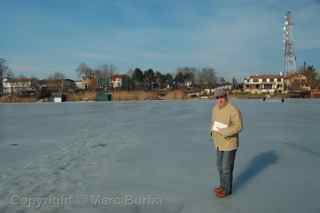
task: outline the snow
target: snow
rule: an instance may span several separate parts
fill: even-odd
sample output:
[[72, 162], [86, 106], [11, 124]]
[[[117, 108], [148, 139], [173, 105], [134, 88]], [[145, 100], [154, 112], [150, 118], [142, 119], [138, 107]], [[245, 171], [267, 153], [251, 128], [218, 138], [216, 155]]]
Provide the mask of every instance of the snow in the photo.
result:
[[[0, 212], [156, 212], [184, 212], [222, 212], [269, 212], [320, 212], [318, 197], [320, 190], [319, 178], [320, 148], [319, 140], [320, 100], [288, 100], [283, 104], [279, 102], [264, 102], [256, 100], [233, 100], [243, 113], [245, 127], [240, 137], [240, 148], [237, 154], [234, 177], [234, 192], [232, 196], [224, 199], [217, 199], [212, 192], [212, 188], [217, 184], [218, 178], [215, 163], [215, 152], [208, 133], [212, 101], [203, 100], [199, 101], [182, 101], [168, 102], [164, 101], [138, 102], [76, 103], [0, 104]], [[47, 198], [66, 198], [62, 203], [52, 202], [45, 203]]]

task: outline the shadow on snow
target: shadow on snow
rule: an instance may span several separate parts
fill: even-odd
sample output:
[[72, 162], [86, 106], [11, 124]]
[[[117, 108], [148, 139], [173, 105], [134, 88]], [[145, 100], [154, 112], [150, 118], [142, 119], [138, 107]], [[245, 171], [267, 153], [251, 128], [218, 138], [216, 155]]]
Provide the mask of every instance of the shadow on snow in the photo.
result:
[[276, 163], [277, 163], [278, 159], [279, 159], [278, 155], [274, 150], [270, 150], [262, 153], [260, 153], [253, 158], [247, 166], [240, 174], [240, 175], [235, 178], [234, 191], [235, 192], [239, 190], [249, 183], [250, 181], [261, 173], [267, 168]]

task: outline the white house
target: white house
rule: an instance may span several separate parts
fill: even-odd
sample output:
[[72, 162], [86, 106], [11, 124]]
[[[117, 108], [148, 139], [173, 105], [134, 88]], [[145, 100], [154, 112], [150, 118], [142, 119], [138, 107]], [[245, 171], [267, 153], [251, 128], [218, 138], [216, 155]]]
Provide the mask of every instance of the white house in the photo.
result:
[[82, 90], [86, 89], [86, 83], [85, 85], [84, 81], [75, 81], [76, 88]]
[[244, 82], [244, 90], [245, 92], [249, 92], [253, 94], [270, 93], [270, 94], [277, 93], [285, 93], [285, 77], [282, 75], [253, 75], [243, 80], [245, 81]]
[[36, 94], [39, 90], [39, 86], [36, 80], [31, 79], [27, 78], [24, 78], [20, 79], [3, 79], [3, 95], [32, 95]]
[[122, 76], [120, 75], [113, 75], [112, 78], [112, 88], [115, 88], [113, 89], [117, 88], [121, 88], [122, 86]]

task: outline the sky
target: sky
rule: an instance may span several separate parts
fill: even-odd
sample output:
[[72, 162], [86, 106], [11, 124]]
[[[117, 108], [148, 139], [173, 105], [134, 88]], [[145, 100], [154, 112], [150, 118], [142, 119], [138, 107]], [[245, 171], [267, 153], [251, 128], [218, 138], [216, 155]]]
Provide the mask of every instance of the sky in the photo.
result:
[[0, 23], [1, 28], [0, 37], [0, 58], [5, 58], [15, 74], [21, 74], [43, 78], [54, 72], [62, 72], [71, 78], [77, 78], [75, 70], [80, 63], [84, 62], [93, 67], [97, 67], [106, 64], [112, 64], [116, 66], [119, 73], [125, 73], [131, 68], [139, 67], [143, 69], [153, 68], [162, 72], [175, 72], [176, 68], [185, 66], [200, 67], [214, 67], [219, 75], [229, 79], [233, 77], [242, 78], [248, 75], [263, 73], [278, 73], [283, 70], [282, 58], [283, 44], [282, 29], [285, 15], [288, 10], [292, 11], [294, 23], [294, 29], [293, 33], [297, 62], [300, 67], [304, 61], [320, 69], [320, 28], [318, 27], [320, 19], [320, 0], [261, 0], [257, 1], [249, 0], [138, 0], [31, 0], [26, 1], [16, 0], [0, 0], [1, 4]]

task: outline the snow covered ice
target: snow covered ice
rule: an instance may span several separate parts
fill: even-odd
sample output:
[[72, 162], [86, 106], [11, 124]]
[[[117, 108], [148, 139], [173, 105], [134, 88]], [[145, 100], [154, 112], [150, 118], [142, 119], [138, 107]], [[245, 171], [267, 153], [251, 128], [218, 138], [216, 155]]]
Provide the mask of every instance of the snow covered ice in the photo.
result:
[[[244, 119], [244, 129], [240, 136], [240, 148], [237, 153], [234, 175], [234, 192], [232, 196], [224, 199], [215, 198], [211, 189], [219, 182], [215, 162], [215, 152], [209, 134], [212, 101], [140, 102], [133, 102], [38, 104], [0, 104], [0, 212], [143, 212], [158, 213], [217, 212], [221, 213], [244, 212], [279, 212], [283, 213], [320, 212], [319, 196], [320, 192], [320, 138], [320, 100], [288, 100], [283, 104], [279, 102], [263, 102], [259, 100], [234, 100], [235, 105], [240, 106]], [[70, 198], [63, 205], [50, 205], [44, 199], [51, 197], [64, 196]], [[132, 203], [124, 203], [127, 197], [139, 200]], [[150, 196], [155, 203], [143, 203], [138, 197], [149, 201]], [[37, 204], [37, 199], [42, 201], [40, 208]]]

